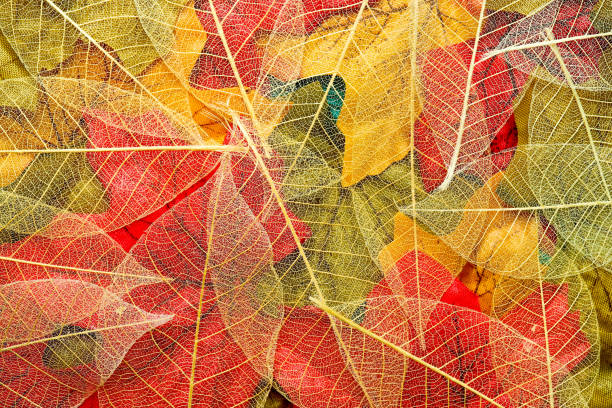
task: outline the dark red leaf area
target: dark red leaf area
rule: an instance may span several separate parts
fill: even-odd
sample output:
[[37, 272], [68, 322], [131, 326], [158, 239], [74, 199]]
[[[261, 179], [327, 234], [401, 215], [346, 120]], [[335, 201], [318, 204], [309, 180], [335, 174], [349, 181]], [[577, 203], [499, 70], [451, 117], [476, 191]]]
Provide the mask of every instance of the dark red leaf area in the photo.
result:
[[[422, 357], [427, 362], [437, 367], [444, 367], [444, 371], [460, 381], [470, 384], [477, 384], [476, 389], [483, 394], [494, 399], [503, 406], [509, 408], [514, 406], [503, 393], [503, 388], [496, 375], [493, 365], [494, 358], [493, 351], [489, 346], [490, 340], [490, 318], [484, 314], [475, 311], [460, 309], [448, 304], [440, 303], [432, 313], [423, 336], [424, 350], [416, 339], [411, 344], [411, 352]], [[420, 364], [410, 361], [408, 371], [407, 382], [403, 398], [405, 407], [416, 407], [422, 404], [422, 395], [427, 395], [434, 406], [461, 407], [478, 407], [483, 405], [483, 399], [462, 386], [452, 382], [440, 375], [435, 374]]]
[[[156, 219], [137, 224], [135, 228], [119, 235], [126, 247], [131, 246], [130, 253], [142, 266], [172, 280], [134, 288], [126, 299], [147, 312], [174, 315], [171, 321], [144, 336], [130, 349], [124, 361], [100, 392], [103, 407], [112, 403], [127, 407], [164, 406], [170, 401], [177, 406], [184, 402], [184, 395], [173, 390], [189, 389], [189, 384], [194, 382], [193, 397], [198, 406], [207, 407], [248, 406], [258, 387], [261, 379], [227, 329], [218, 305], [219, 295], [215, 292], [213, 272], [207, 273], [207, 256], [214, 263], [214, 256], [208, 252], [210, 222], [218, 225], [224, 222], [226, 208], [237, 206], [254, 216], [265, 237], [257, 237], [252, 246], [257, 247], [257, 242], [267, 242], [273, 251], [272, 259], [279, 260], [295, 250], [296, 244], [289, 232], [282, 210], [274, 199], [269, 181], [261, 172], [249, 155], [235, 155], [225, 159], [212, 178], [203, 180], [154, 215]], [[275, 155], [265, 161], [275, 182], [282, 180], [282, 160]], [[299, 239], [305, 239], [311, 234], [307, 226], [287, 210]], [[194, 338], [198, 338], [196, 362], [191, 362]], [[183, 370], [191, 366], [193, 378], [186, 377]], [[141, 235], [134, 246], [134, 238]]]
[[89, 397], [81, 404], [80, 408], [99, 408], [98, 396], [96, 392]]
[[[386, 338], [396, 344], [402, 344], [412, 354], [437, 367], [444, 367], [444, 371], [462, 382], [478, 384], [477, 390], [505, 406], [512, 406], [502, 394], [503, 390], [492, 367], [493, 356], [490, 347], [490, 317], [480, 312], [478, 297], [457, 279], [453, 279], [451, 284], [439, 300], [431, 297], [426, 287], [424, 298], [417, 299], [400, 296], [388, 287], [385, 279], [374, 288], [368, 297], [363, 325], [367, 328], [375, 328], [375, 333], [384, 333]], [[405, 407], [422, 406], [423, 395], [428, 395], [429, 405], [453, 407], [480, 406], [482, 399], [465, 388], [454, 383], [411, 360], [405, 360], [406, 365], [401, 406]], [[414, 259], [418, 256], [418, 268], [434, 276], [444, 274], [449, 276], [440, 280], [446, 282], [451, 278], [450, 272], [435, 260], [423, 253], [411, 251], [397, 262], [399, 277], [407, 282], [413, 282], [416, 271]], [[382, 361], [375, 361], [378, 355], [384, 355], [383, 351], [375, 352], [381, 346], [371, 339], [364, 338], [363, 350], [372, 350], [371, 364], [384, 365]], [[421, 327], [418, 322], [424, 317], [408, 317], [402, 310], [429, 309], [418, 304], [435, 305]], [[440, 283], [431, 279], [431, 286]], [[417, 334], [423, 329], [422, 335]]]
[[[287, 310], [287, 316], [279, 334], [275, 359], [274, 372], [275, 380], [297, 406], [320, 407], [362, 407], [366, 402], [363, 391], [351, 373], [340, 350], [336, 336], [325, 313], [313, 306]], [[479, 313], [478, 298], [458, 280], [454, 280], [452, 285], [444, 294], [441, 300], [449, 305], [440, 304], [434, 313], [437, 318], [430, 321], [427, 341], [431, 341], [429, 350], [442, 349], [437, 356], [433, 352], [430, 361], [449, 368], [448, 362], [453, 360], [451, 371], [465, 372], [464, 381], [484, 375], [489, 370], [488, 355], [483, 352], [468, 353], [457, 359], [462, 352], [462, 342], [450, 342], [449, 346], [442, 344], [449, 332], [463, 333], [460, 341], [488, 343], [488, 330], [468, 318], [444, 320], [443, 316], [450, 316], [450, 311], [459, 306], [475, 310], [464, 309], [469, 316], [487, 322], [488, 316]], [[401, 327], [400, 337], [414, 335], [414, 330], [403, 331], [406, 327], [406, 322], [398, 323], [397, 304], [390, 308], [381, 307], [366, 309], [379, 299], [383, 299], [394, 294], [384, 280], [369, 294], [366, 304], [364, 325], [381, 326], [393, 328]], [[412, 398], [422, 398], [421, 388], [428, 384], [430, 395], [446, 395], [448, 387], [441, 378], [436, 380], [429, 372], [430, 382], [424, 382], [425, 375], [424, 368], [417, 365], [411, 365], [410, 383], [401, 406], [417, 406], [419, 402]], [[414, 251], [397, 262], [400, 276], [407, 282], [413, 280], [414, 268]], [[385, 365], [375, 360], [385, 353], [375, 353], [380, 344], [373, 344], [363, 349], [372, 351], [372, 355], [366, 354], [363, 361], [352, 362], [380, 367]], [[444, 267], [425, 254], [419, 254], [420, 265], [424, 268], [435, 268], [433, 273], [450, 274]], [[458, 386], [454, 391], [458, 402], [463, 391]], [[497, 385], [491, 381], [491, 392], [497, 391]], [[364, 342], [369, 343], [372, 339], [365, 338]], [[466, 350], [471, 345], [465, 345]]]
[[[241, 158], [236, 156], [232, 158], [231, 171], [234, 183], [241, 190], [241, 194], [253, 212], [261, 215], [261, 222], [268, 233], [274, 249], [274, 261], [278, 262], [295, 249], [294, 239], [287, 225], [283, 214], [278, 204], [274, 203], [269, 185], [263, 174], [257, 169], [252, 159], [248, 156]], [[207, 175], [178, 195], [170, 202], [152, 213], [122, 228], [113, 231], [108, 234], [119, 243], [124, 249], [129, 250], [151, 224], [167, 211], [179, 202], [193, 194], [203, 195], [198, 191], [216, 172], [218, 168], [218, 163]], [[286, 212], [291, 220], [299, 238], [303, 241], [310, 236], [310, 231], [307, 225], [298, 219], [287, 207]], [[280, 171], [283, 167], [281, 159], [274, 154], [272, 158], [266, 159], [272, 178], [279, 184], [282, 180], [282, 175]], [[229, 138], [224, 142], [229, 144]], [[197, 211], [203, 211], [200, 206]]]
[[492, 170], [494, 172], [500, 171], [506, 169], [514, 155], [514, 149], [518, 143], [518, 132], [513, 114], [508, 120], [495, 136], [490, 145], [489, 149], [484, 156], [489, 157], [493, 165]]
[[[179, 406], [185, 404], [185, 394], [177, 390], [188, 390], [190, 383], [194, 383], [193, 396], [195, 406], [220, 408], [230, 406], [247, 407], [259, 384], [260, 377], [254, 370], [239, 345], [235, 343], [226, 329], [216, 302], [216, 295], [211, 285], [204, 285], [204, 293], [200, 294], [201, 288], [185, 281], [164, 285], [144, 286], [133, 291], [130, 296], [135, 303], [147, 310], [163, 313], [171, 310], [178, 315], [169, 323], [146, 334], [136, 342], [112, 376], [98, 393], [103, 406], [139, 407], [144, 406]], [[198, 333], [197, 348], [194, 342], [196, 329]], [[200, 303], [200, 313], [192, 306]], [[192, 353], [196, 349], [196, 360], [192, 361]]]
[[[206, 43], [201, 56], [192, 74], [191, 81], [198, 87], [216, 89], [237, 86], [236, 76], [227, 56], [227, 51], [219, 33], [222, 32], [235, 62], [238, 74], [244, 86], [255, 87], [260, 75], [262, 58], [257, 53], [255, 43], [259, 33], [275, 31], [287, 34], [306, 34], [312, 32], [330, 15], [344, 12], [360, 7], [361, 1], [354, 0], [307, 0], [303, 2], [296, 2], [292, 0], [257, 0], [253, 1], [241, 0], [214, 0], [214, 15], [207, 0], [196, 0], [196, 6], [201, 23], [208, 36]], [[221, 25], [221, 31], [217, 26], [216, 19]]]
[[420, 174], [424, 187], [427, 192], [433, 192], [442, 182], [446, 174], [447, 166], [441, 151], [437, 144], [435, 135], [430, 127], [426, 123], [422, 115], [417, 121], [414, 130], [415, 135], [414, 142], [416, 150], [418, 163]]
[[[134, 344], [119, 367], [100, 392], [103, 407], [117, 405], [124, 407], [183, 405], [185, 395], [175, 390], [188, 390], [193, 383], [193, 400], [197, 402], [196, 406], [207, 407], [247, 406], [261, 379], [254, 370], [239, 345], [234, 342], [224, 323], [210, 275], [206, 273], [207, 247], [207, 209], [211, 191], [220, 176], [218, 169], [214, 178], [183, 199], [159, 217], [146, 231], [129, 253], [146, 268], [172, 280], [138, 287], [129, 293], [129, 301], [148, 312], [174, 315], [170, 322], [146, 334]], [[192, 360], [193, 350], [197, 350], [196, 359]]]
[[517, 136], [512, 116], [513, 102], [526, 82], [531, 65], [523, 54], [514, 54], [512, 64], [503, 54], [488, 58], [487, 53], [496, 48], [512, 28], [511, 22], [517, 20], [517, 14], [501, 12], [487, 19], [483, 36], [479, 39], [477, 51], [473, 57], [474, 40], [428, 51], [424, 59], [422, 76], [426, 91], [424, 108], [415, 125], [415, 144], [421, 176], [426, 190], [430, 192], [436, 189], [445, 178], [448, 165], [454, 152], [461, 127], [459, 113], [463, 114], [464, 96], [463, 92], [466, 88], [467, 70], [474, 58], [474, 67], [470, 85], [469, 108], [466, 113], [466, 126], [462, 132], [458, 167], [468, 167], [477, 161], [477, 168], [485, 165], [488, 169], [475, 169], [483, 177], [507, 166], [512, 154], [494, 154], [517, 145]]
[[[169, 210], [203, 186], [213, 175], [214, 175], [216, 169], [180, 194], [170, 202], [147, 216], [135, 221], [123, 228], [110, 232], [109, 236], [121, 245], [125, 251], [129, 251], [151, 225]], [[169, 294], [164, 290], [157, 290], [161, 285], [156, 285], [153, 291], [148, 290], [142, 295], [153, 304], [157, 302], [164, 305], [163, 311], [177, 314], [179, 316], [184, 315], [185, 311], [192, 310], [186, 302], [184, 296], [193, 301], [197, 290], [184, 285], [177, 293]], [[143, 349], [156, 345], [150, 334], [146, 334], [130, 351], [125, 360], [133, 364], [137, 362]], [[124, 379], [120, 380], [113, 376], [106, 387], [104, 397], [109, 398], [115, 387], [124, 388], [123, 384], [116, 383], [119, 381], [128, 381]], [[99, 408], [98, 393], [94, 393], [82, 404], [80, 408]], [[134, 401], [138, 400], [137, 395], [129, 392], [131, 383], [137, 382], [136, 378], [130, 378], [124, 389], [127, 393], [127, 398], [134, 398]], [[127, 369], [123, 363], [118, 370], [118, 375]], [[166, 365], [173, 366], [172, 362], [164, 359]], [[124, 405], [128, 407], [132, 405], [124, 400]], [[138, 297], [137, 293], [132, 295]]]
[[205, 184], [214, 174], [214, 173], [218, 167], [217, 165], [212, 171], [203, 178], [180, 194], [167, 204], [150, 214], [122, 228], [109, 232], [109, 236], [117, 242], [127, 251], [133, 246], [151, 224], [167, 211], [183, 199], [191, 194]]
[[[63, 279], [76, 279], [105, 287], [112, 281], [112, 271], [123, 261], [125, 254], [113, 241], [102, 233], [97, 235], [83, 236], [76, 238], [50, 238], [36, 235], [27, 237], [16, 243], [0, 244], [0, 256], [6, 257], [0, 263], [0, 284], [4, 284], [19, 281], [56, 278]], [[95, 272], [87, 271], [107, 271], [108, 275]]]
[[518, 133], [514, 117], [514, 115], [512, 115], [495, 136], [490, 145], [490, 152], [494, 154], [509, 149], [516, 147], [518, 142]]
[[[565, 41], [558, 45], [568, 69], [577, 82], [583, 82], [599, 75], [598, 66], [603, 50], [609, 46], [609, 40], [603, 37], [577, 41]], [[555, 20], [552, 30], [555, 39], [577, 37], [599, 33], [593, 26], [590, 16], [596, 1], [587, 0], [585, 1], [570, 1], [562, 2]], [[564, 77], [559, 63], [554, 56], [550, 47], [543, 47], [540, 59], [554, 62], [549, 69], [560, 78]]]

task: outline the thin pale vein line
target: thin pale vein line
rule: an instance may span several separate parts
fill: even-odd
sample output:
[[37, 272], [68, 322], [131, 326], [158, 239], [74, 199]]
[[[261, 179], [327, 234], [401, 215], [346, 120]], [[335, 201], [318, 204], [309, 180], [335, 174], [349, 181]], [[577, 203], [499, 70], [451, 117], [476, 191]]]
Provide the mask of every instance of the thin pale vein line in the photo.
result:
[[520, 45], [513, 46], [498, 50], [492, 51], [484, 55], [479, 61], [480, 62], [493, 58], [501, 54], [513, 51], [517, 51], [545, 46], [549, 46], [553, 44], [558, 44], [572, 41], [576, 41], [589, 39], [603, 37], [612, 36], [612, 31], [607, 32], [570, 37], [557, 39], [546, 41], [542, 41]]
[[130, 327], [154, 323], [165, 323], [173, 316], [167, 315], [163, 317], [151, 320], [139, 321], [132, 323], [105, 327], [82, 331], [77, 333], [69, 333], [51, 337], [34, 340], [1, 348], [0, 347], [0, 352], [3, 352], [36, 344], [48, 342], [50, 340], [54, 340], [71, 337], [85, 335], [91, 333], [95, 333], [128, 327]]
[[[442, 213], [449, 212], [449, 213], [456, 212], [498, 212], [521, 211], [530, 211], [552, 209], [559, 209], [583, 207], [607, 206], [612, 205], [612, 201], [589, 201], [591, 202], [586, 202], [566, 204], [561, 204], [537, 206], [516, 207], [498, 208], [458, 208], [454, 209], [424, 208], [418, 208], [417, 212], [438, 212]], [[404, 212], [404, 213], [409, 211], [411, 207], [398, 207], [400, 211]]]
[[111, 61], [140, 87], [141, 87], [146, 94], [156, 102], [160, 103], [162, 109], [168, 113], [172, 114], [173, 112], [156, 97], [140, 80], [131, 73], [110, 53], [76, 22], [63, 10], [51, 0], [43, 0], [48, 4], [59, 14], [74, 27], [93, 44]]
[[[609, 190], [605, 176], [594, 141], [589, 122], [580, 97], [576, 89], [576, 86], [568, 69], [556, 44], [552, 44], [551, 48], [560, 65], [565, 78], [571, 90], [573, 96], [575, 100], [587, 133], [589, 140], [589, 144], [593, 152], [594, 158], [597, 165], [600, 177], [605, 188], [606, 195], [608, 200], [612, 200], [612, 197]], [[554, 34], [550, 28], [546, 28], [545, 31], [546, 35], [550, 40], [554, 40]]]
[[447, 189], [454, 177], [455, 170], [457, 165], [460, 151], [462, 146], [463, 138], [466, 128], [466, 122], [468, 113], [470, 90], [473, 85], [472, 83], [476, 62], [477, 51], [481, 35], [481, 31], [485, 13], [486, 1], [484, 1], [481, 6], [477, 29], [472, 52], [464, 93], [464, 97], [460, 119], [459, 127], [457, 135], [457, 139], [453, 153], [446, 172], [445, 178], [437, 189], [439, 191], [443, 191]]
[[4, 261], [17, 263], [56, 269], [64, 269], [79, 272], [90, 273], [95, 274], [117, 276], [128, 277], [132, 277], [140, 279], [159, 281], [172, 281], [174, 279], [155, 276], [141, 275], [125, 273], [118, 273], [110, 271], [104, 271], [93, 269], [81, 268], [65, 265], [59, 265], [13, 258], [10, 257], [0, 256], [0, 260]]
[[123, 147], [79, 148], [57, 149], [28, 149], [8, 150], [6, 149], [0, 150], [0, 154], [8, 154], [13, 153], [17, 154], [36, 153], [67, 153], [110, 152], [124, 152], [147, 151], [208, 151], [231, 152], [247, 152], [248, 148], [244, 146], [230, 145], [186, 145], [182, 146], [172, 145], [167, 146], [145, 146]]

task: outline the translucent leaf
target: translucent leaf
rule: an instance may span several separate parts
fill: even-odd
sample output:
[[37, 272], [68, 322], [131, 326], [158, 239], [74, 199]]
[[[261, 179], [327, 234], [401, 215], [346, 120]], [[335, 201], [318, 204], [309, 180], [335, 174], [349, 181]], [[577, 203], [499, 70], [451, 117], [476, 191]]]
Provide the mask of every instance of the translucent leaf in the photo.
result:
[[[486, 403], [495, 406], [531, 406], [552, 405], [583, 406], [585, 402], [581, 391], [585, 384], [579, 384], [566, 375], [570, 368], [554, 346], [540, 345], [512, 328], [511, 316], [507, 318], [508, 322], [492, 320], [479, 312], [435, 302], [429, 306], [432, 310], [426, 330], [421, 334], [409, 323], [418, 319], [413, 315], [421, 307], [410, 299], [384, 296], [369, 299], [363, 323], [360, 325], [330, 309], [328, 313], [338, 319], [341, 338], [346, 348], [346, 359], [352, 359], [357, 380], [370, 396], [370, 404], [376, 406], [403, 406], [422, 403], [424, 399], [433, 406], [454, 406]], [[563, 334], [565, 341], [572, 338], [586, 347], [583, 351], [571, 350], [576, 359], [589, 370], [596, 359], [591, 350], [591, 357], [584, 361], [584, 354], [589, 352], [590, 346], [579, 330], [575, 332], [578, 322], [574, 320], [571, 335], [564, 329], [558, 328]], [[545, 331], [548, 312], [540, 317]], [[539, 327], [538, 318], [533, 318], [534, 327]]]
[[[14, 1], [9, 0], [4, 2], [0, 23], [1, 29], [29, 71], [35, 75], [42, 69], [49, 69], [61, 62], [69, 55], [75, 40], [84, 37], [108, 45], [114, 49], [125, 66], [132, 74], [137, 74], [160, 55], [148, 35], [152, 30], [154, 21], [156, 43], [167, 44], [172, 41], [172, 29], [179, 7], [168, 2], [156, 2], [154, 7], [146, 7], [130, 0], [91, 2], [78, 0], [61, 1], [56, 3], [52, 1], [35, 2], [18, 0]], [[41, 39], [38, 34], [41, 30], [47, 34]], [[147, 18], [141, 20], [141, 14]]]
[[[98, 382], [100, 406], [264, 407], [271, 388], [300, 408], [418, 406], [586, 406], [597, 384], [599, 341], [594, 305], [581, 277], [594, 264], [606, 274], [609, 266], [608, 172], [606, 107], [609, 97], [609, 26], [604, 1], [482, 1], [227, 0], [83, 2], [41, 0], [25, 2], [5, 1], [0, 16], [2, 61], [12, 70], [0, 84], [0, 155], [2, 267], [7, 279], [65, 279], [85, 285], [96, 285], [145, 313], [175, 316], [136, 340], [104, 383]], [[128, 255], [105, 233], [119, 230], [131, 234], [133, 222], [142, 222]], [[71, 327], [70, 332], [91, 354], [98, 339]], [[70, 359], [77, 347], [64, 342], [54, 344]], [[45, 361], [58, 368], [61, 362], [43, 353]]]
[[[112, 230], [123, 226], [157, 209], [212, 170], [216, 159], [210, 150], [218, 150], [227, 126], [221, 118], [196, 121], [193, 116], [204, 106], [190, 95], [189, 75], [197, 56], [189, 63], [187, 34], [198, 21], [193, 8], [159, 3], [142, 11], [147, 20], [147, 30], [155, 31], [155, 45], [141, 28], [143, 45], [154, 51], [150, 62], [142, 61], [145, 56], [134, 43], [134, 24], [140, 28], [140, 16], [134, 3], [86, 5], [42, 2], [41, 26], [48, 20], [62, 27], [57, 38], [50, 34], [40, 46], [51, 52], [53, 41], [67, 44], [67, 52], [49, 59], [55, 62], [32, 68], [23, 53], [32, 53], [32, 47], [21, 48], [7, 33], [7, 46], [20, 57], [30, 72], [28, 77], [4, 80], [5, 97], [9, 97], [15, 86], [33, 90], [36, 96], [32, 106], [10, 104], [1, 111], [3, 134], [0, 181], [6, 190], [34, 200], [42, 200], [49, 208], [65, 209], [78, 213], [98, 213], [94, 220], [103, 229]], [[171, 90], [184, 98], [169, 105], [155, 95]], [[35, 22], [30, 15], [35, 3], [28, 3], [17, 18], [28, 24]], [[99, 19], [95, 13], [104, 13], [109, 8], [121, 15], [116, 19]], [[128, 64], [125, 53], [132, 55], [142, 67], [135, 71]], [[126, 32], [114, 31], [117, 37], [100, 39], [97, 34], [108, 36], [116, 23]], [[157, 191], [157, 197], [128, 191], [132, 188]], [[156, 83], [151, 77], [163, 74], [171, 78]], [[165, 164], [166, 170], [150, 165], [155, 159]], [[110, 185], [115, 178], [121, 178], [123, 186]], [[7, 32], [15, 27], [11, 21], [5, 21]], [[164, 67], [157, 70], [149, 68], [137, 76], [148, 65]], [[163, 45], [163, 59], [155, 51]], [[74, 13], [59, 6], [74, 6]], [[74, 29], [80, 34], [71, 38], [69, 32]], [[133, 11], [133, 17], [122, 13], [128, 9]], [[210, 131], [199, 124], [216, 126]], [[106, 21], [110, 26], [95, 24], [101, 20]], [[2, 9], [9, 14], [11, 4]], [[41, 225], [20, 232], [39, 229]], [[177, 23], [179, 28], [167, 31]], [[13, 196], [12, 200], [28, 200]], [[177, 87], [183, 87], [183, 93], [178, 92]], [[168, 32], [161, 37], [160, 30]], [[173, 181], [170, 174], [177, 174]]]
[[119, 296], [140, 285], [154, 283], [164, 279], [154, 275], [139, 264], [121, 248], [119, 244], [94, 225], [72, 215], [59, 214], [41, 231], [29, 236], [21, 235], [9, 229], [3, 231], [4, 241], [15, 241], [0, 244], [0, 283], [5, 284], [13, 282], [46, 279], [68, 279], [80, 282], [88, 282], [103, 287]]
[[608, 296], [610, 292], [610, 275], [608, 271], [596, 268], [589, 268], [583, 275], [586, 285], [590, 289], [596, 309], [599, 323], [599, 331], [601, 344], [600, 363], [600, 371], [596, 380], [594, 393], [591, 405], [596, 407], [605, 406], [605, 397], [609, 394], [610, 380], [612, 374], [611, 367], [611, 345], [610, 308], [610, 304], [608, 300]]
[[0, 350], [1, 393], [3, 402], [17, 406], [71, 407], [79, 404], [110, 376], [134, 342], [144, 333], [170, 320], [172, 316], [150, 314], [120, 299], [100, 286], [75, 280], [55, 279], [20, 281], [1, 286], [0, 326], [2, 330], [2, 346]]
[[258, 180], [258, 171], [247, 158], [232, 163], [227, 156], [212, 179], [167, 212], [151, 226], [130, 253], [146, 267], [171, 281], [137, 288], [129, 294], [130, 301], [153, 313], [175, 313], [176, 317], [167, 325], [153, 331], [138, 341], [116, 372], [103, 388], [100, 395], [102, 406], [111, 406], [119, 401], [126, 406], [166, 403], [175, 406], [223, 406], [246, 403], [251, 400], [264, 399], [255, 391], [262, 387], [269, 390], [273, 352], [282, 317], [282, 292], [272, 262], [278, 251], [286, 251], [283, 230], [277, 228], [279, 207], [270, 200], [269, 187]]
[[[530, 145], [517, 152], [517, 159], [521, 161], [524, 173], [508, 180], [510, 186], [527, 185], [529, 194], [537, 201], [529, 203], [513, 190], [509, 192], [508, 197], [513, 197], [513, 204], [541, 213], [554, 227], [560, 241], [555, 245], [558, 249], [567, 243], [597, 264], [608, 265], [611, 261], [608, 244], [610, 211], [607, 196], [607, 185], [610, 181], [609, 148], [599, 147], [593, 149], [591, 145], [566, 144], [564, 145]], [[579, 167], [573, 163], [582, 163]], [[571, 157], [571, 161], [565, 160]]]

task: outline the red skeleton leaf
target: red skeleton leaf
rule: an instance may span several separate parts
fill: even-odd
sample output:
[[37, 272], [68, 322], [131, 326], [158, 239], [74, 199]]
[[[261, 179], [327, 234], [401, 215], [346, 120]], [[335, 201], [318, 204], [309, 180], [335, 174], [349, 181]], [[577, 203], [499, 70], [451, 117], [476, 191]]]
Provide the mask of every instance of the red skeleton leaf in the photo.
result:
[[[224, 0], [210, 2], [206, 0], [198, 0], [196, 6], [201, 23], [208, 36], [207, 41], [193, 73], [192, 80], [196, 86], [215, 89], [236, 86], [239, 80], [245, 86], [256, 88], [262, 64], [261, 58], [257, 53], [255, 40], [261, 32], [277, 31], [289, 34], [304, 34], [312, 32], [328, 17], [334, 14], [346, 12], [359, 7], [360, 2], [353, 0], [308, 0], [304, 2], [293, 2], [289, 0], [264, 0], [248, 1], [240, 0], [236, 2]], [[232, 65], [227, 55], [226, 46], [230, 50], [233, 56], [239, 79], [235, 76]]]

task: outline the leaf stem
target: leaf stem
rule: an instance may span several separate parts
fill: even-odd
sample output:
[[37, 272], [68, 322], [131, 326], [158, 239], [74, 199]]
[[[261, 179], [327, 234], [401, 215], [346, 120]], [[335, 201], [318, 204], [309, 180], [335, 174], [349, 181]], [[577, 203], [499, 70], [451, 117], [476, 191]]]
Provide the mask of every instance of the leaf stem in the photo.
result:
[[19, 154], [34, 153], [32, 154], [43, 153], [78, 153], [101, 152], [127, 152], [150, 151], [206, 151], [229, 152], [247, 152], [248, 148], [244, 146], [232, 145], [218, 145], [212, 144], [210, 145], [182, 145], [154, 146], [137, 146], [115, 147], [104, 147], [53, 149], [4, 149], [0, 150], [0, 154], [9, 154], [14, 153]]
[[[236, 114], [234, 121], [242, 132], [247, 142], [255, 157], [256, 163], [259, 168], [268, 182], [271, 192], [277, 203], [294, 240], [300, 256], [303, 260], [311, 281], [319, 298], [324, 299], [323, 291], [317, 279], [313, 268], [307, 256], [303, 246], [291, 219], [288, 213], [282, 198], [270, 173], [266, 165], [254, 142], [240, 118]], [[331, 324], [333, 330], [337, 337], [341, 347], [346, 348], [334, 321]], [[365, 387], [361, 382], [359, 378], [357, 378], [358, 383], [363, 390], [366, 398], [370, 404], [370, 406], [374, 406], [370, 396], [366, 391]], [[353, 366], [351, 357], [347, 356], [350, 365]]]
[[[608, 201], [595, 201], [575, 203], [565, 204], [559, 204], [536, 206], [514, 207], [492, 208], [451, 208], [447, 209], [433, 208], [420, 208], [416, 211], [423, 212], [454, 213], [459, 212], [463, 213], [468, 212], [503, 212], [526, 211], [531, 211], [553, 209], [559, 209], [596, 206], [608, 206], [612, 205], [612, 200]], [[411, 207], [403, 206], [405, 207], [398, 207], [398, 210], [404, 213], [411, 211]]]
[[484, 55], [479, 61], [479, 63], [505, 53], [513, 51], [517, 51], [534, 48], [545, 46], [550, 46], [566, 42], [583, 40], [604, 37], [612, 36], [612, 31], [607, 32], [583, 35], [579, 36], [569, 37], [558, 39], [551, 39], [547, 41], [543, 41], [513, 46], [497, 50], [492, 51]]
[[150, 275], [142, 275], [126, 273], [121, 273], [110, 271], [105, 271], [93, 269], [75, 267], [67, 265], [52, 264], [9, 257], [4, 256], [0, 256], [0, 261], [12, 262], [19, 264], [24, 264], [42, 267], [44, 268], [61, 269], [97, 275], [107, 275], [115, 277], [126, 277], [146, 280], [150, 280], [154, 283], [163, 282], [171, 282], [175, 279], [173, 278], [162, 277]]
[[[212, 0], [209, 0], [209, 7], [220, 39], [222, 43], [237, 83], [241, 96], [253, 123], [254, 129], [260, 129], [260, 124], [251, 101], [248, 96], [246, 88], [240, 76], [240, 72], [238, 68], [230, 47], [224, 32], [223, 26], [217, 13], [215, 5]], [[270, 156], [269, 148], [262, 138], [262, 143], [265, 155], [268, 159]]]

